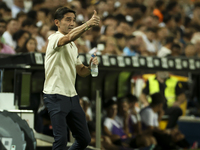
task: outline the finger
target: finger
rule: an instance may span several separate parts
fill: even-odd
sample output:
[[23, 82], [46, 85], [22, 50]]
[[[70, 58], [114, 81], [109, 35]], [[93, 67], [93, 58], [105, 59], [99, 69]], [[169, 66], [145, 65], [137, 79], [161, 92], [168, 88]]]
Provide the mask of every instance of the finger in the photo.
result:
[[96, 10], [94, 10], [94, 14], [96, 17], [97, 14]]

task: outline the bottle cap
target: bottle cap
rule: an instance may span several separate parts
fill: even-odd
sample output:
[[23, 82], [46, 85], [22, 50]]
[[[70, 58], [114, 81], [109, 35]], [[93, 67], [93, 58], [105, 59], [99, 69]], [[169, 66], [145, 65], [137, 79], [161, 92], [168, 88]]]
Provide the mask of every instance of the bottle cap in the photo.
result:
[[91, 57], [95, 57], [94, 53], [93, 55], [92, 53]]

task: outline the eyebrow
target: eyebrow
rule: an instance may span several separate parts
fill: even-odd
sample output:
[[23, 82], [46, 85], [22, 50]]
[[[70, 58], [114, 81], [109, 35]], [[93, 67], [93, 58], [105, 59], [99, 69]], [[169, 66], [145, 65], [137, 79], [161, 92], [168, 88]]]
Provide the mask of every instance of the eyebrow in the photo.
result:
[[[73, 18], [71, 17], [66, 17], [66, 19], [71, 19]], [[72, 19], [76, 19], [76, 17], [75, 17]]]

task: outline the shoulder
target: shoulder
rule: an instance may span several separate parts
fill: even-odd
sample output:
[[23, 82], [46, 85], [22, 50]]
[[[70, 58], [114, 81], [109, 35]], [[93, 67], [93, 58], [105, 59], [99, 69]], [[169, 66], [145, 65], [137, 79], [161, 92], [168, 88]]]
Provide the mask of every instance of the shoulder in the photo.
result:
[[51, 34], [48, 38], [48, 40], [52, 40], [53, 39], [54, 40], [56, 38], [60, 38], [64, 36], [63, 34], [57, 31], [56, 33]]

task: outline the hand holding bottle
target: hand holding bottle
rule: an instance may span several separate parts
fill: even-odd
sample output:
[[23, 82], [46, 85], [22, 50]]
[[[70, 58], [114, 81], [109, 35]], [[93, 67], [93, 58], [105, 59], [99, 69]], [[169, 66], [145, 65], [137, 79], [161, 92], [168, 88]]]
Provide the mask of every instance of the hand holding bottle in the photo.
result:
[[98, 75], [98, 58], [97, 60], [96, 54], [93, 54], [91, 55], [92, 57], [90, 61], [90, 65], [92, 78], [93, 77], [97, 77]]

